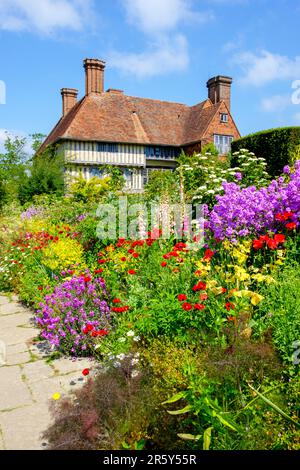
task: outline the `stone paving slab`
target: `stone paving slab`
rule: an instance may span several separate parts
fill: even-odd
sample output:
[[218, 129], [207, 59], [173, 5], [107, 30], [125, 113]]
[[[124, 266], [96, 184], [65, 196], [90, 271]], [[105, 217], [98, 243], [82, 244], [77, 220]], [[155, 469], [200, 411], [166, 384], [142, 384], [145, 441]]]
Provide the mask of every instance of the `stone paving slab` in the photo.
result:
[[86, 358], [75, 360], [68, 358], [61, 358], [48, 363], [44, 360], [52, 353], [51, 349], [46, 341], [33, 342], [39, 331], [31, 325], [32, 312], [16, 303], [16, 297], [12, 303], [7, 297], [0, 295], [0, 340], [5, 343], [6, 355], [6, 364], [0, 367], [0, 449], [15, 450], [44, 449], [40, 434], [47, 429], [50, 423], [49, 402], [55, 403], [52, 397], [54, 393], [59, 393], [64, 396], [81, 387], [89, 378], [82, 375], [82, 370], [86, 368], [96, 368], [96, 362]]
[[43, 360], [39, 360], [37, 361], [31, 362], [22, 366], [22, 375], [24, 376], [24, 380], [30, 384], [30, 383], [43, 380], [53, 376], [54, 374], [54, 368], [47, 364]]
[[51, 421], [50, 415], [47, 402], [43, 404], [35, 404], [17, 409], [9, 412], [0, 413], [0, 424], [3, 430], [3, 434], [5, 449], [10, 450], [43, 450], [43, 442], [40, 435]]
[[0, 315], [7, 316], [12, 315], [18, 312], [28, 313], [28, 310], [23, 306], [22, 305], [15, 302], [10, 302], [6, 303], [0, 304]]
[[30, 392], [28, 388], [22, 379], [21, 368], [18, 366], [2, 366], [0, 369], [0, 382], [1, 386], [0, 409], [1, 411], [15, 408], [20, 406], [24, 406], [32, 403], [33, 401]]

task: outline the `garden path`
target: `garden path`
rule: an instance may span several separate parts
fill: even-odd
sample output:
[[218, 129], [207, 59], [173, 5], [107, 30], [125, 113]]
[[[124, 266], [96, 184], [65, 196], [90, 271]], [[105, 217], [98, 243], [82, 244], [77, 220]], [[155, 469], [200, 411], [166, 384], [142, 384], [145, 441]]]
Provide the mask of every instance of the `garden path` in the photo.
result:
[[[37, 343], [33, 341], [37, 335], [38, 331], [32, 324], [32, 312], [21, 305], [15, 296], [7, 297], [0, 294], [0, 450], [34, 450], [43, 449], [47, 443], [42, 441], [41, 434], [51, 422], [51, 417], [49, 413], [49, 401], [54, 402], [52, 395], [56, 393], [64, 395], [82, 385], [85, 379], [81, 373], [84, 368], [90, 368], [92, 364], [89, 359], [79, 359], [75, 361], [69, 358], [62, 358], [48, 362], [45, 362], [50, 353], [44, 342]], [[3, 362], [3, 356], [6, 356]]]

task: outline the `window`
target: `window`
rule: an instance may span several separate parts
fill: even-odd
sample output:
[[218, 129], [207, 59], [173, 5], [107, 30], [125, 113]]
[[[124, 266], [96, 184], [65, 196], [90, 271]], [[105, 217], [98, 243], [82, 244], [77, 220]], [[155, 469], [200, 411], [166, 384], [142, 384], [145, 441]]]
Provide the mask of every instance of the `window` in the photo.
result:
[[96, 167], [91, 167], [89, 171], [91, 177], [101, 177], [103, 172], [100, 168]]
[[104, 152], [117, 153], [118, 151], [118, 146], [117, 144], [109, 143], [97, 143], [96, 146], [96, 150], [100, 152]]
[[216, 135], [215, 133], [214, 138], [214, 144], [217, 149], [221, 155], [225, 155], [226, 154], [230, 151], [231, 145], [233, 138], [232, 136], [222, 135]]
[[220, 121], [224, 123], [227, 123], [228, 121], [228, 114], [226, 113], [220, 113]]
[[155, 159], [174, 159], [179, 156], [180, 152], [180, 149], [172, 147], [161, 147], [145, 146], [144, 151], [146, 158]]
[[127, 168], [123, 168], [122, 170], [124, 178], [125, 178], [125, 186], [127, 187], [131, 187], [132, 185], [132, 179], [133, 171]]

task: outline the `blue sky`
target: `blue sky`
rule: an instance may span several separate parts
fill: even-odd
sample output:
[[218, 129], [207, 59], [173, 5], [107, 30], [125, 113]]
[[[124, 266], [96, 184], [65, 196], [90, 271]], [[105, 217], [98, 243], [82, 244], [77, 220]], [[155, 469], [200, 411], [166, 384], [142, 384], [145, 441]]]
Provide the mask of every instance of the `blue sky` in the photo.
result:
[[0, 0], [0, 147], [6, 131], [23, 135], [35, 132], [48, 133], [61, 115], [60, 88], [65, 87], [78, 87], [81, 97], [84, 91], [84, 73], [82, 62], [85, 57], [94, 57], [106, 60], [105, 88], [120, 88], [130, 95], [180, 102], [192, 105], [207, 98], [206, 80], [217, 74], [231, 75], [234, 80], [232, 91], [232, 113], [242, 134], [277, 126], [300, 125], [300, 64], [299, 41], [300, 0]]

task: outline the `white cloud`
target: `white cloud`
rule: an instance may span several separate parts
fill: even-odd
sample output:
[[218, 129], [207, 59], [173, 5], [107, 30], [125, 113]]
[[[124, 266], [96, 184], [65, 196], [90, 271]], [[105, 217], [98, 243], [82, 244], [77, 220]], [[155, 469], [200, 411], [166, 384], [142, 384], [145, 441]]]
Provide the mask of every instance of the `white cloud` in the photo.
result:
[[123, 72], [135, 75], [139, 78], [150, 77], [167, 73], [180, 71], [186, 69], [189, 63], [188, 46], [186, 38], [182, 35], [177, 35], [174, 37], [161, 37], [159, 41], [151, 46], [149, 50], [141, 53], [122, 53], [116, 52], [112, 53], [109, 62], [111, 66], [117, 68]]
[[170, 31], [177, 27], [181, 22], [205, 22], [210, 20], [214, 17], [213, 13], [209, 11], [205, 12], [194, 11], [191, 7], [191, 1], [187, 0], [123, 0], [126, 11], [128, 21], [147, 34], [157, 33]]
[[190, 22], [203, 23], [212, 20], [215, 16], [209, 11], [195, 11], [192, 7], [195, 1], [191, 0], [122, 0], [126, 13], [127, 21], [145, 35], [147, 40], [147, 47], [145, 51], [141, 52], [133, 52], [129, 53], [125, 52], [115, 51], [110, 54], [109, 62], [114, 67], [119, 69], [123, 72], [135, 75], [140, 78], [147, 77], [185, 70], [189, 63], [188, 42], [186, 37], [180, 31], [181, 24]]
[[56, 31], [66, 29], [68, 30], [79, 31], [83, 29], [85, 22], [89, 17], [92, 5], [92, 0], [0, 0], [0, 30], [15, 31], [22, 31], [37, 32], [44, 35], [48, 35], [52, 34]]
[[232, 62], [241, 67], [243, 74], [239, 81], [245, 85], [261, 86], [266, 84], [275, 80], [294, 79], [300, 78], [300, 55], [292, 59], [286, 56], [277, 54], [273, 54], [263, 49], [258, 56], [251, 52], [245, 52], [234, 55]]
[[266, 98], [263, 99], [261, 103], [261, 107], [263, 111], [270, 112], [282, 111], [283, 110], [287, 107], [292, 104], [291, 97], [290, 95], [274, 95], [274, 96]]
[[31, 154], [32, 154], [32, 150], [31, 146], [32, 140], [24, 131], [10, 130], [4, 128], [0, 128], [0, 153], [5, 151], [4, 144], [7, 138], [7, 137], [14, 138], [16, 137], [21, 138], [26, 138], [26, 143], [24, 149], [26, 153]]

